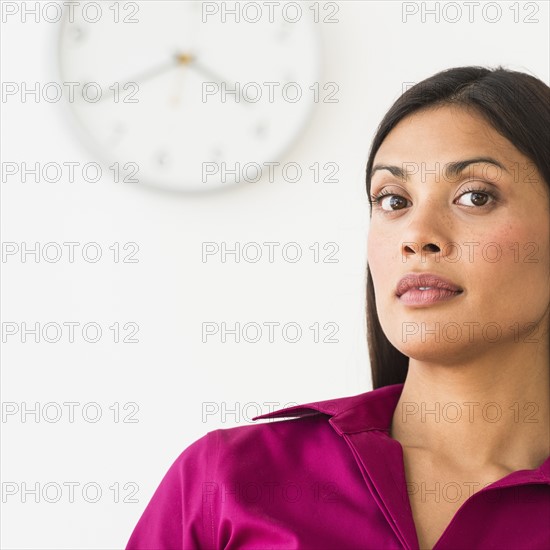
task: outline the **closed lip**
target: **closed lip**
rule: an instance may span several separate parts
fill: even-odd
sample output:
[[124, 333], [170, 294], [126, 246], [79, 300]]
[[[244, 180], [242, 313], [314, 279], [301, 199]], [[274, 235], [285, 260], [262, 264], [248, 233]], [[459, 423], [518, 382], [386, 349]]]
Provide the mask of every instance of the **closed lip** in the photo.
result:
[[410, 273], [401, 278], [396, 287], [396, 296], [399, 297], [411, 289], [416, 289], [429, 287], [448, 290], [455, 292], [463, 292], [463, 289], [451, 281], [438, 275], [430, 273]]

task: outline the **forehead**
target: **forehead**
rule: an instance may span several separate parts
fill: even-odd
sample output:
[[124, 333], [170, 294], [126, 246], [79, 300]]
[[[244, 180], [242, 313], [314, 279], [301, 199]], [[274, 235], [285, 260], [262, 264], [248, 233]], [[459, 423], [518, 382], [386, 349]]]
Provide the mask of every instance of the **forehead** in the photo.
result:
[[434, 107], [422, 110], [406, 117], [390, 132], [376, 153], [375, 162], [440, 162], [453, 161], [465, 156], [487, 156], [498, 157], [504, 162], [523, 158], [520, 152], [491, 126], [481, 114], [461, 106], [450, 105]]

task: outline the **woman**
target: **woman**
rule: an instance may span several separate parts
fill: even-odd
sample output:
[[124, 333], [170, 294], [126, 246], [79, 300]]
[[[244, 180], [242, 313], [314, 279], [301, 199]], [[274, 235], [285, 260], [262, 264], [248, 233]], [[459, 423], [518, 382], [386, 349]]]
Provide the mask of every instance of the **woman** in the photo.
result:
[[533, 76], [500, 68], [463, 67], [443, 71], [409, 89], [395, 102], [379, 126], [370, 151], [365, 177], [372, 210], [368, 242], [367, 303], [368, 338], [374, 390], [360, 395], [288, 407], [254, 419], [297, 418], [211, 431], [185, 449], [168, 471], [133, 532], [126, 549], [404, 549], [520, 549], [541, 550], [550, 548], [550, 421], [549, 307], [550, 299], [550, 161], [549, 156], [550, 88]]

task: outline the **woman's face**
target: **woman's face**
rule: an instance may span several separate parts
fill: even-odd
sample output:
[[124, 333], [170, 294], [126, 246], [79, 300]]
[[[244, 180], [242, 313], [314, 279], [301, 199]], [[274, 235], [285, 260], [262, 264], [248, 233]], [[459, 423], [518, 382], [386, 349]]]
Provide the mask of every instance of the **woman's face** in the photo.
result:
[[[384, 332], [392, 344], [404, 354], [419, 360], [443, 363], [460, 362], [500, 344], [545, 342], [548, 323], [548, 310], [550, 298], [549, 214], [547, 186], [533, 164], [476, 112], [454, 105], [420, 111], [403, 119], [388, 135], [375, 155], [371, 185], [371, 197], [383, 195], [373, 207], [368, 238], [368, 260], [375, 290], [377, 311]], [[410, 282], [412, 288], [403, 287], [396, 292], [397, 285], [405, 275], [424, 273], [438, 276], [453, 284], [448, 289], [435, 288], [441, 283], [431, 279]]]

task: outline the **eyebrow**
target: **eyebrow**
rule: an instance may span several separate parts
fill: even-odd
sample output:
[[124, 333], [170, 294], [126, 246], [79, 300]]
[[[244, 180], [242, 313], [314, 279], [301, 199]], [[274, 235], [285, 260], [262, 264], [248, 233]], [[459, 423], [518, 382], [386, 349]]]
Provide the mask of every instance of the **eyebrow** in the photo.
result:
[[[465, 170], [469, 165], [481, 163], [494, 165], [506, 172], [508, 171], [503, 164], [491, 157], [476, 157], [468, 159], [447, 163], [445, 166], [445, 175], [447, 179], [451, 179], [455, 177]], [[377, 164], [372, 168], [371, 177], [378, 171], [385, 170], [389, 171], [394, 176], [403, 180], [408, 180], [408, 173], [401, 167], [394, 165]]]

